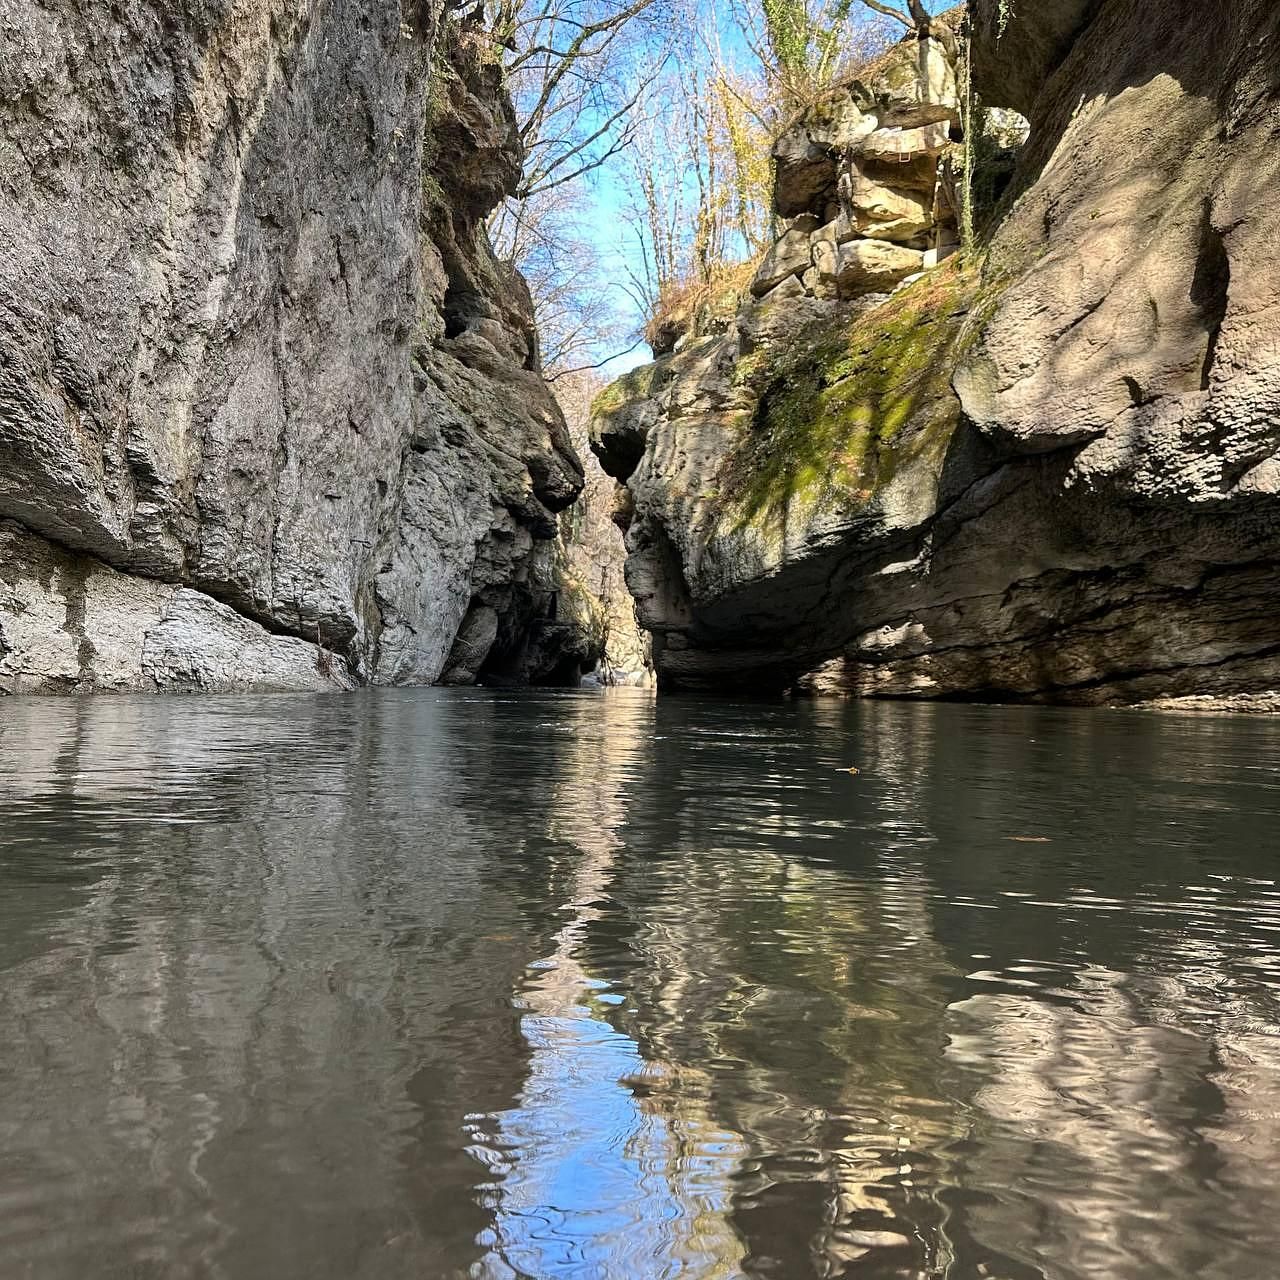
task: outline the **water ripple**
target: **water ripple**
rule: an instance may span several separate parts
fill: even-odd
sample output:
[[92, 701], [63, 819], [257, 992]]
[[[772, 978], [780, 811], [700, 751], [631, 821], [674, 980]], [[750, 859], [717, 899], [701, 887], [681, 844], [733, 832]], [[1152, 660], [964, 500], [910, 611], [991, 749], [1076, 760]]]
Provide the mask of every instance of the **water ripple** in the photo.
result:
[[1234, 1280], [1271, 1275], [1280, 1252], [1280, 751], [1280, 727], [1264, 721], [908, 705], [742, 704], [591, 694], [422, 691], [336, 698], [17, 700], [0, 707], [0, 1274], [41, 1276], [382, 1277], [993, 1277], [999, 1280]]

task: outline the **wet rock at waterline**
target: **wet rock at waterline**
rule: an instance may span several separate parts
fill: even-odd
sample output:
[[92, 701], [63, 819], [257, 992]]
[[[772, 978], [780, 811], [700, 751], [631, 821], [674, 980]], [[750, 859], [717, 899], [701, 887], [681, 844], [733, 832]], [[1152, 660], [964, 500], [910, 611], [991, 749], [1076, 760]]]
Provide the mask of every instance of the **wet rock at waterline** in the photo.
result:
[[[1211, 46], [1203, 40], [1203, 6], [1184, 0], [1162, 6], [1159, 25], [1138, 0], [1015, 8], [1004, 31], [994, 0], [974, 6], [976, 88], [983, 104], [1027, 113], [1031, 135], [1015, 161], [1008, 149], [1027, 135], [1015, 115], [992, 111], [977, 178], [1012, 182], [979, 253], [956, 260], [957, 103], [952, 78], [910, 79], [924, 56], [914, 38], [899, 46], [892, 95], [857, 81], [802, 119], [777, 147], [779, 214], [797, 220], [768, 262], [730, 334], [700, 339], [601, 398], [596, 447], [631, 491], [628, 576], [664, 682], [670, 687], [778, 689], [869, 695], [1271, 708], [1280, 682], [1280, 295], [1274, 229], [1280, 210], [1280, 160], [1275, 149], [1280, 13], [1261, 0], [1227, 4]], [[811, 225], [808, 266], [795, 227]]]
[[191, 589], [118, 572], [90, 557], [70, 553], [9, 522], [0, 522], [0, 615], [6, 619], [0, 646], [0, 693], [70, 692], [90, 687], [108, 691], [237, 692], [250, 690], [307, 691], [355, 687], [346, 659], [320, 646], [292, 636], [273, 634], [222, 603]]

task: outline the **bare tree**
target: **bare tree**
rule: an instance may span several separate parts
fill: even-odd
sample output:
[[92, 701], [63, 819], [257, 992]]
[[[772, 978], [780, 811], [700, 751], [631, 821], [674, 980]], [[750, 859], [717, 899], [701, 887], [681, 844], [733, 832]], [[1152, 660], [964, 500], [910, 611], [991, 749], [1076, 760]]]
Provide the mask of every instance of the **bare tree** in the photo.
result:
[[909, 23], [907, 15], [890, 5], [869, 4], [862, 0], [731, 0], [730, 10], [765, 88], [762, 101], [786, 117], [809, 103], [849, 67], [864, 61], [891, 43], [897, 28], [887, 18]]
[[636, 70], [652, 60], [655, 35], [660, 31], [665, 5], [659, 0], [502, 0], [497, 23], [510, 54], [506, 66], [526, 156], [524, 177], [518, 196], [523, 199], [555, 186], [568, 184], [603, 166], [629, 144], [642, 87], [636, 87]]
[[603, 343], [618, 342], [617, 306], [600, 265], [599, 249], [585, 229], [583, 213], [589, 202], [586, 184], [621, 157], [637, 138], [644, 92], [670, 51], [670, 0], [498, 0], [492, 7], [491, 27], [496, 47], [501, 48], [525, 157], [522, 180], [515, 197], [497, 210], [490, 221], [490, 234], [499, 257], [521, 270], [531, 284], [546, 366], [553, 375], [582, 362]]
[[512, 201], [499, 210], [490, 232], [502, 259], [518, 266], [531, 290], [545, 373], [554, 381], [570, 369], [579, 367], [603, 346], [614, 346], [623, 342], [626, 326], [622, 320], [598, 248], [584, 228], [578, 197], [569, 185], [552, 189], [524, 201]]
[[[882, 0], [861, 0], [862, 4], [873, 11], [899, 22], [922, 39], [932, 36], [941, 40], [953, 58], [958, 55], [958, 48], [954, 31], [949, 24], [935, 22], [935, 16], [926, 0], [903, 0], [903, 6], [897, 6]], [[932, 8], [939, 7], [935, 3]]]
[[[881, 52], [894, 39], [895, 27], [854, 0], [731, 0], [728, 6], [713, 0], [687, 0], [688, 43], [650, 91], [662, 110], [640, 118], [627, 158], [633, 196], [631, 223], [638, 247], [628, 283], [631, 295], [650, 320], [649, 333], [664, 349], [674, 330], [703, 319], [714, 323], [730, 300], [726, 290], [744, 278], [743, 266], [764, 252], [774, 237], [770, 147], [797, 110], [830, 86], [836, 75]], [[898, 21], [911, 21], [905, 9]]]

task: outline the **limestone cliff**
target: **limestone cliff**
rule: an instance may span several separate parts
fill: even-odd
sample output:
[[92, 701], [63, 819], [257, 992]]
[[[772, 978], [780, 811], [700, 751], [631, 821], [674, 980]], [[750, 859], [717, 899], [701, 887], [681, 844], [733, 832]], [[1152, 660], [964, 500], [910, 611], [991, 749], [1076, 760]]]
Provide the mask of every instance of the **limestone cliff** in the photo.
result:
[[493, 666], [516, 678], [556, 657], [530, 653], [530, 627], [552, 607], [555, 517], [581, 490], [582, 470], [542, 378], [524, 285], [494, 263], [482, 219], [520, 176], [514, 116], [485, 38], [446, 14], [440, 0], [0, 0], [0, 690], [303, 688], [470, 679]]
[[[1024, 113], [1031, 130], [979, 252], [945, 260], [963, 115], [946, 51], [910, 40], [892, 58], [809, 114], [777, 146], [779, 213], [791, 220], [728, 333], [695, 340], [609, 391], [598, 406], [594, 447], [630, 490], [629, 578], [667, 686], [779, 688], [872, 695], [1260, 707], [1280, 706], [1280, 626], [1273, 604], [1280, 581], [1280, 148], [1280, 10], [1265, 0], [1222, 0], [1209, 21], [1200, 0], [1067, 0], [1063, 3], [974, 3], [974, 88], [983, 103]], [[1003, 185], [1008, 117], [970, 143]]]
[[596, 684], [650, 687], [653, 681], [651, 650], [648, 636], [638, 625], [635, 606], [625, 582], [625, 554], [617, 522], [626, 518], [615, 506], [616, 485], [590, 454], [591, 404], [603, 387], [603, 380], [593, 373], [562, 375], [555, 380], [556, 395], [568, 422], [572, 441], [585, 462], [586, 479], [581, 499], [561, 516], [560, 568], [560, 612], [569, 616], [586, 641], [577, 655], [580, 669], [591, 673], [589, 679]]

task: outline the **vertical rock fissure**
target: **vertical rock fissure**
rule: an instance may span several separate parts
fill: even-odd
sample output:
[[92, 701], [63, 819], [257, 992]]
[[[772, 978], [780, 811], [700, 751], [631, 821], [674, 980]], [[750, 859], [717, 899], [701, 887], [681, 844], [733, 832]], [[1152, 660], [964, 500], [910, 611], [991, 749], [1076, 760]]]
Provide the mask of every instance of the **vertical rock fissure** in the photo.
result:
[[1191, 300], [1199, 310], [1207, 336], [1206, 351], [1201, 374], [1201, 390], [1210, 389], [1222, 327], [1227, 314], [1231, 281], [1231, 266], [1224, 235], [1214, 224], [1212, 202], [1206, 199], [1201, 231], [1200, 246], [1190, 293]]

